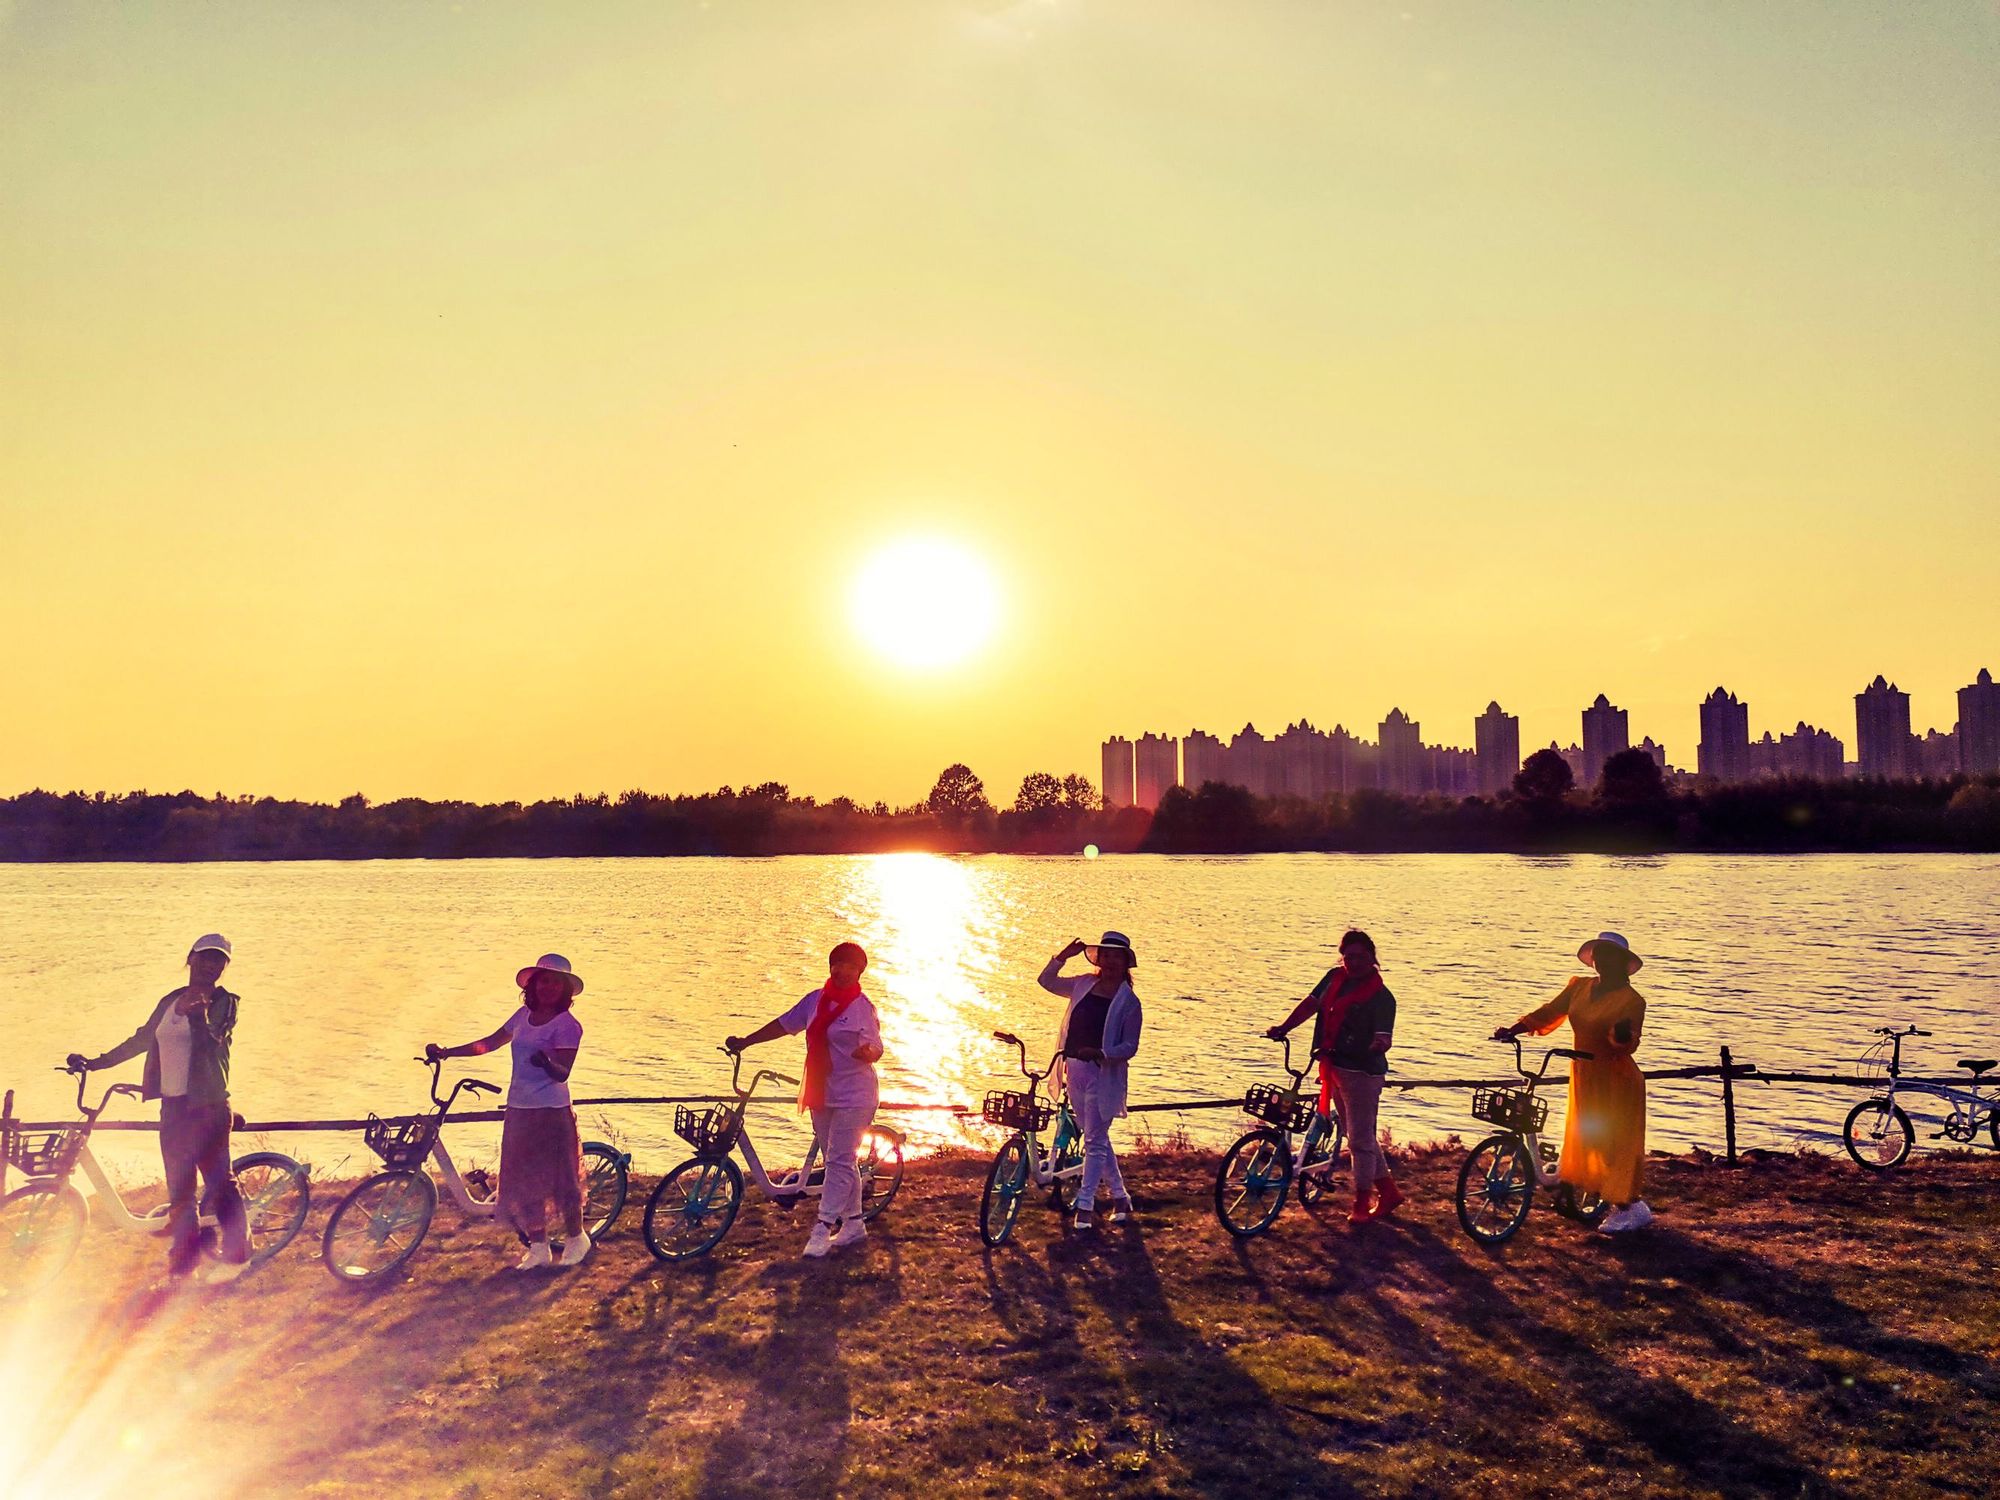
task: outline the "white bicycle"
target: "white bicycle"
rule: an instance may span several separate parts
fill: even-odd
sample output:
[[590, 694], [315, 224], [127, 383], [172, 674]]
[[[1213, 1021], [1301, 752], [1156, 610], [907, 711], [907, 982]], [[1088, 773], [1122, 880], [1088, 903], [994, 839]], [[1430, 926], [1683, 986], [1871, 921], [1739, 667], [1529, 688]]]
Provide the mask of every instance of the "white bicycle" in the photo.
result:
[[[739, 1149], [758, 1190], [788, 1211], [801, 1201], [822, 1195], [825, 1179], [815, 1138], [800, 1169], [771, 1176], [764, 1167], [749, 1136], [744, 1110], [765, 1079], [796, 1089], [799, 1080], [770, 1070], [758, 1070], [746, 1089], [740, 1081], [742, 1054], [721, 1048], [732, 1060], [733, 1103], [719, 1103], [697, 1111], [676, 1105], [674, 1129], [697, 1153], [659, 1181], [645, 1209], [641, 1232], [654, 1257], [668, 1263], [700, 1257], [716, 1247], [732, 1225], [745, 1195], [744, 1175], [730, 1156]], [[861, 1219], [872, 1220], [884, 1210], [896, 1194], [903, 1176], [903, 1136], [892, 1128], [872, 1125], [862, 1138], [857, 1164], [862, 1190]]]
[[[441, 1139], [441, 1127], [461, 1091], [498, 1094], [499, 1087], [477, 1079], [461, 1078], [447, 1096], [439, 1097], [442, 1060], [417, 1059], [431, 1068], [433, 1112], [392, 1123], [371, 1114], [364, 1129], [364, 1143], [382, 1160], [385, 1169], [355, 1186], [334, 1209], [323, 1234], [322, 1262], [337, 1281], [352, 1286], [378, 1283], [401, 1267], [422, 1243], [437, 1208], [438, 1190], [425, 1165], [433, 1159], [460, 1210], [470, 1219], [492, 1218], [497, 1202], [497, 1179], [482, 1167], [461, 1174]], [[601, 1142], [582, 1143], [585, 1170], [584, 1227], [594, 1242], [613, 1225], [623, 1208], [628, 1190], [629, 1155]]]
[[1910, 1026], [1902, 1028], [1877, 1027], [1875, 1034], [1882, 1039], [1865, 1051], [1859, 1066], [1883, 1081], [1883, 1092], [1854, 1106], [1843, 1125], [1843, 1142], [1852, 1160], [1866, 1169], [1880, 1171], [1900, 1166], [1909, 1157], [1915, 1137], [1911, 1121], [1897, 1100], [1898, 1092], [1944, 1100], [1952, 1107], [1937, 1136], [1964, 1148], [1977, 1145], [1980, 1133], [1986, 1133], [1993, 1149], [2000, 1150], [2000, 1096], [1983, 1092], [1991, 1081], [1982, 1076], [2000, 1065], [1995, 1059], [1961, 1059], [1958, 1065], [1970, 1074], [1964, 1087], [1901, 1079], [1900, 1047], [1905, 1037], [1929, 1037], [1929, 1032]]
[[[113, 1227], [156, 1237], [167, 1233], [167, 1204], [144, 1211], [131, 1210], [90, 1149], [90, 1137], [101, 1114], [114, 1096], [144, 1097], [138, 1084], [111, 1084], [93, 1109], [84, 1103], [86, 1076], [82, 1071], [76, 1071], [78, 1124], [45, 1134], [7, 1131], [6, 1154], [9, 1166], [30, 1180], [0, 1198], [0, 1304], [26, 1297], [53, 1281], [74, 1258], [90, 1215], [88, 1201], [70, 1180], [80, 1166]], [[282, 1153], [261, 1151], [234, 1157], [231, 1167], [244, 1203], [252, 1265], [263, 1262], [283, 1249], [303, 1227], [310, 1205], [309, 1168]], [[204, 1205], [198, 1214], [204, 1248], [219, 1258], [222, 1252], [217, 1215]]]
[[1552, 1059], [1591, 1059], [1592, 1054], [1562, 1047], [1549, 1049], [1535, 1073], [1525, 1069], [1520, 1038], [1511, 1036], [1516, 1069], [1524, 1081], [1522, 1088], [1483, 1088], [1475, 1090], [1472, 1111], [1475, 1118], [1498, 1127], [1495, 1133], [1472, 1147], [1461, 1169], [1456, 1194], [1457, 1215], [1465, 1233], [1483, 1244], [1497, 1244], [1511, 1237], [1526, 1222], [1537, 1187], [1551, 1191], [1556, 1212], [1593, 1229], [1609, 1214], [1611, 1205], [1597, 1194], [1559, 1181], [1559, 1149], [1540, 1135], [1547, 1120], [1548, 1102], [1537, 1093]]

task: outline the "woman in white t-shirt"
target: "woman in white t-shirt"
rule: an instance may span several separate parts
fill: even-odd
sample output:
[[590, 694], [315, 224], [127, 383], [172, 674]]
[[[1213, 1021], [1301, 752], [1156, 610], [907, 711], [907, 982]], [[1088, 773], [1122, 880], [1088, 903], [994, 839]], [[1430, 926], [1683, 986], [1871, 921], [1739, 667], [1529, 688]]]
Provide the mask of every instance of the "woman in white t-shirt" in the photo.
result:
[[732, 1053], [784, 1035], [806, 1033], [807, 1057], [799, 1100], [801, 1111], [809, 1111], [825, 1165], [819, 1213], [802, 1254], [813, 1259], [866, 1239], [857, 1161], [860, 1142], [871, 1124], [879, 1099], [875, 1065], [883, 1054], [877, 1014], [858, 982], [868, 963], [865, 951], [855, 942], [842, 942], [830, 952], [828, 980], [782, 1015], [746, 1037], [730, 1036], [725, 1044]]
[[[580, 1137], [567, 1085], [584, 1031], [570, 1008], [584, 983], [561, 954], [547, 954], [515, 976], [525, 1002], [498, 1030], [481, 1040], [454, 1048], [429, 1043], [425, 1054], [432, 1059], [482, 1055], [505, 1045], [511, 1046], [512, 1072], [504, 1116], [496, 1217], [528, 1240], [528, 1250], [517, 1267], [525, 1271], [552, 1265], [575, 1266], [587, 1256], [592, 1244], [583, 1227], [583, 1172]], [[565, 1231], [559, 1254], [553, 1253], [547, 1237], [548, 1207], [552, 1200]]]

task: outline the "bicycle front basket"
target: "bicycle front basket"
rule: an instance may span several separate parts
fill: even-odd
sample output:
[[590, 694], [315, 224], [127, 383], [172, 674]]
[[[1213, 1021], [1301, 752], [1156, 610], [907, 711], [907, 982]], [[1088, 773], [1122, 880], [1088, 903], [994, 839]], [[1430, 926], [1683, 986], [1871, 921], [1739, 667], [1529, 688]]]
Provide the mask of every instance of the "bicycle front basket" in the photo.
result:
[[421, 1116], [394, 1123], [386, 1121], [371, 1112], [364, 1126], [364, 1144], [381, 1159], [389, 1170], [409, 1170], [421, 1164], [429, 1154], [436, 1135], [436, 1122], [431, 1116]]
[[714, 1156], [728, 1155], [739, 1137], [742, 1120], [741, 1105], [715, 1104], [701, 1109], [691, 1109], [684, 1105], [675, 1106], [674, 1131], [700, 1154]]
[[1506, 1130], [1524, 1134], [1539, 1132], [1546, 1123], [1548, 1108], [1547, 1101], [1529, 1090], [1502, 1088], [1481, 1088], [1474, 1092], [1471, 1111], [1474, 1118]]
[[982, 1117], [987, 1122], [1008, 1129], [1039, 1132], [1047, 1129], [1053, 1118], [1053, 1108], [1027, 1093], [997, 1090], [986, 1093], [982, 1108]]
[[29, 1177], [44, 1177], [65, 1175], [73, 1165], [87, 1138], [87, 1133], [79, 1128], [46, 1133], [25, 1134], [7, 1131], [7, 1160], [12, 1167]]
[[1251, 1086], [1246, 1092], [1243, 1105], [1244, 1112], [1281, 1130], [1301, 1133], [1309, 1127], [1317, 1108], [1317, 1098], [1294, 1095], [1291, 1091], [1264, 1084]]

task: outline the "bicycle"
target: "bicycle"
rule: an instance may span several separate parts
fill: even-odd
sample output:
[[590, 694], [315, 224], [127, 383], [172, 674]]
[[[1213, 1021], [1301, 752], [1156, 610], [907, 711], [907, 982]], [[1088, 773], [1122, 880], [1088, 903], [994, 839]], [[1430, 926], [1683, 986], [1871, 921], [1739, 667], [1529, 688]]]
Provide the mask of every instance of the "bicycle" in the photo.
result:
[[1984, 1123], [1993, 1149], [2000, 1150], [2000, 1097], [1983, 1093], [1982, 1075], [1997, 1067], [1994, 1059], [1961, 1059], [1958, 1065], [1971, 1073], [1970, 1088], [1923, 1082], [1901, 1083], [1900, 1046], [1905, 1037], [1928, 1037], [1932, 1033], [1910, 1026], [1903, 1028], [1877, 1027], [1874, 1034], [1883, 1039], [1871, 1045], [1862, 1055], [1861, 1068], [1887, 1080], [1882, 1094], [1860, 1102], [1849, 1112], [1843, 1127], [1843, 1142], [1851, 1158], [1864, 1169], [1882, 1171], [1901, 1165], [1910, 1155], [1915, 1135], [1908, 1115], [1896, 1101], [1898, 1089], [1948, 1101], [1953, 1110], [1936, 1137], [1971, 1147]]
[[[128, 1083], [110, 1084], [95, 1108], [85, 1105], [86, 1072], [59, 1067], [76, 1075], [79, 1123], [66, 1129], [29, 1134], [8, 1130], [5, 1150], [9, 1165], [30, 1180], [0, 1198], [0, 1304], [25, 1296], [51, 1283], [74, 1258], [90, 1214], [87, 1201], [70, 1180], [80, 1166], [100, 1202], [108, 1207], [112, 1225], [122, 1230], [158, 1236], [167, 1232], [168, 1205], [141, 1212], [131, 1210], [92, 1152], [89, 1141], [98, 1119], [115, 1096], [144, 1097], [140, 1086]], [[261, 1264], [289, 1244], [304, 1224], [310, 1205], [309, 1169], [283, 1153], [260, 1151], [234, 1157], [231, 1167], [243, 1199], [251, 1252], [249, 1264]], [[219, 1260], [222, 1252], [217, 1214], [197, 1211], [204, 1249]]]
[[[438, 1190], [425, 1164], [434, 1159], [461, 1212], [469, 1219], [492, 1218], [497, 1207], [497, 1181], [491, 1172], [476, 1168], [461, 1174], [441, 1139], [441, 1129], [460, 1092], [499, 1094], [501, 1089], [480, 1079], [460, 1078], [447, 1096], [439, 1097], [443, 1059], [415, 1058], [431, 1068], [433, 1111], [393, 1123], [371, 1113], [363, 1129], [364, 1144], [382, 1160], [384, 1169], [353, 1187], [333, 1210], [322, 1237], [322, 1262], [337, 1282], [357, 1286], [378, 1283], [401, 1267], [422, 1243], [438, 1206]], [[595, 1242], [617, 1221], [627, 1197], [630, 1155], [602, 1142], [585, 1141], [581, 1149], [585, 1164], [583, 1215], [585, 1230]]]
[[1596, 1193], [1559, 1181], [1559, 1149], [1540, 1137], [1547, 1118], [1547, 1100], [1537, 1094], [1552, 1059], [1591, 1060], [1593, 1054], [1568, 1048], [1550, 1048], [1533, 1074], [1523, 1066], [1521, 1039], [1512, 1036], [1516, 1070], [1526, 1082], [1523, 1088], [1482, 1088], [1475, 1090], [1472, 1108], [1474, 1118], [1497, 1127], [1496, 1133], [1474, 1145], [1460, 1171], [1456, 1193], [1457, 1217], [1466, 1234], [1484, 1244], [1499, 1244], [1513, 1235], [1526, 1220], [1537, 1187], [1553, 1190], [1555, 1211], [1585, 1227], [1596, 1228], [1609, 1213], [1611, 1205]]
[[[1282, 1037], [1285, 1070], [1292, 1080], [1289, 1089], [1259, 1083], [1246, 1090], [1243, 1111], [1264, 1124], [1245, 1133], [1232, 1145], [1218, 1166], [1214, 1190], [1215, 1215], [1230, 1234], [1243, 1239], [1262, 1233], [1275, 1222], [1295, 1181], [1300, 1202], [1310, 1208], [1327, 1190], [1344, 1138], [1344, 1124], [1336, 1107], [1323, 1114], [1318, 1109], [1317, 1092], [1305, 1094], [1305, 1077], [1320, 1054], [1312, 1053], [1301, 1067], [1293, 1068], [1290, 1036]], [[1302, 1135], [1303, 1139], [1295, 1152], [1293, 1138]]]
[[[798, 1079], [770, 1070], [758, 1070], [747, 1088], [741, 1084], [742, 1053], [719, 1048], [732, 1059], [732, 1103], [718, 1103], [696, 1110], [677, 1104], [673, 1129], [696, 1153], [660, 1179], [646, 1205], [641, 1230], [650, 1252], [661, 1262], [672, 1263], [704, 1256], [720, 1242], [734, 1222], [745, 1194], [744, 1175], [730, 1156], [739, 1149], [759, 1192], [788, 1212], [802, 1200], [819, 1196], [824, 1190], [824, 1167], [818, 1164], [820, 1144], [815, 1137], [799, 1170], [768, 1174], [752, 1142], [744, 1115], [758, 1088], [766, 1079], [796, 1089]], [[903, 1135], [889, 1127], [872, 1125], [864, 1135], [857, 1163], [862, 1192], [861, 1219], [875, 1219], [895, 1197], [903, 1178]]]
[[[1054, 1104], [1036, 1099], [1037, 1090], [1065, 1056], [1059, 1050], [1039, 1073], [1028, 1068], [1025, 1044], [1013, 1034], [996, 1031], [993, 1039], [1018, 1049], [1020, 1071], [1030, 1082], [1026, 1092], [997, 1090], [988, 1092], [982, 1104], [982, 1119], [1013, 1132], [997, 1151], [988, 1172], [980, 1206], [979, 1223], [981, 1238], [987, 1246], [998, 1247], [1010, 1236], [1029, 1183], [1049, 1191], [1052, 1208], [1067, 1213], [1074, 1204], [1083, 1168], [1082, 1136], [1066, 1095]], [[1056, 1129], [1046, 1152], [1041, 1149], [1039, 1137], [1053, 1123]]]

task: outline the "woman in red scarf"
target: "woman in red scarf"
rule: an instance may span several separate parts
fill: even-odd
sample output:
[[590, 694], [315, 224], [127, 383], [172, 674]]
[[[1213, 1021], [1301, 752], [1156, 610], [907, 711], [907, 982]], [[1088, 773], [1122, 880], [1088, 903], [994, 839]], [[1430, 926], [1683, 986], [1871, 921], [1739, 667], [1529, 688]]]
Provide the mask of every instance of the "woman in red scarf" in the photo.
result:
[[813, 1259], [866, 1239], [857, 1160], [860, 1143], [871, 1123], [880, 1098], [874, 1064], [884, 1055], [876, 1011], [858, 983], [868, 958], [858, 943], [842, 942], [829, 954], [829, 979], [784, 1014], [746, 1037], [729, 1036], [725, 1044], [733, 1053], [783, 1035], [806, 1034], [807, 1056], [799, 1102], [801, 1111], [810, 1113], [825, 1169], [818, 1216], [803, 1253]]
[[1350, 929], [1341, 939], [1342, 964], [1329, 971], [1287, 1019], [1266, 1034], [1280, 1040], [1309, 1015], [1315, 1016], [1314, 1051], [1320, 1056], [1321, 1078], [1320, 1111], [1326, 1112], [1337, 1092], [1353, 1163], [1354, 1200], [1349, 1223], [1358, 1224], [1390, 1213], [1404, 1200], [1378, 1141], [1377, 1115], [1395, 1019], [1396, 1000], [1380, 977], [1374, 944], [1366, 932]]

